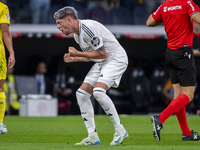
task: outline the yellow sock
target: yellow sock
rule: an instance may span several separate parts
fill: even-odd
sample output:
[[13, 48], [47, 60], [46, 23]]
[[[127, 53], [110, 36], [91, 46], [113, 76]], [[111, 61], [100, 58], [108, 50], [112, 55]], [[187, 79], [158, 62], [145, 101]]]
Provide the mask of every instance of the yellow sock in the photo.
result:
[[0, 92], [0, 122], [3, 122], [3, 118], [5, 113], [5, 93], [4, 92]]

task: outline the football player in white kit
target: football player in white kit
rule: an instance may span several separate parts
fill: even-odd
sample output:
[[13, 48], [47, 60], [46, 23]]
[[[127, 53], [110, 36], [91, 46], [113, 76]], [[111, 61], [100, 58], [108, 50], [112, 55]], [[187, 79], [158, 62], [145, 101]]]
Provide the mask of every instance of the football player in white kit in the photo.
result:
[[122, 76], [126, 69], [128, 64], [128, 60], [127, 55], [125, 51], [119, 43], [111, 32], [104, 26], [97, 21], [89, 20], [79, 20], [78, 18], [77, 11], [73, 7], [67, 6], [55, 12], [54, 17], [56, 19], [57, 27], [64, 34], [69, 35], [70, 33], [74, 33], [74, 39], [79, 45], [83, 52], [77, 50], [73, 47], [68, 47], [68, 53], [64, 53], [64, 61], [67, 63], [82, 61], [83, 62], [93, 61], [96, 62], [92, 67], [84, 79], [83, 83], [80, 87], [76, 92], [77, 101], [80, 109], [81, 115], [83, 119], [88, 132], [88, 137], [84, 139], [79, 143], [74, 144], [77, 145], [99, 145], [100, 141], [96, 130], [94, 118], [94, 110], [90, 98], [92, 94], [99, 103], [105, 112], [109, 117], [114, 125], [115, 131], [114, 138], [110, 145], [119, 145], [122, 141], [128, 137], [128, 132], [124, 128], [120, 121], [117, 111], [112, 101], [105, 92], [111, 87], [118, 87]]

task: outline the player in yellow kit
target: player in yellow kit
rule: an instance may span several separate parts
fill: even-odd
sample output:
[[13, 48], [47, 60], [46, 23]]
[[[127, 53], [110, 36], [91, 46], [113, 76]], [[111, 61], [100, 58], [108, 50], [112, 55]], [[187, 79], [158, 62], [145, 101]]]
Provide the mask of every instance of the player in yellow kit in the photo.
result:
[[[5, 51], [4, 44], [5, 43], [6, 46], [9, 52], [8, 64], [8, 68], [12, 68], [13, 67], [15, 63], [15, 59], [14, 52], [12, 44], [12, 38], [9, 30], [10, 20], [9, 11], [8, 6], [2, 3], [4, 1], [0, 0], [0, 134], [5, 134], [8, 132], [4, 124], [3, 126], [3, 119], [5, 112], [5, 101], [4, 86], [4, 82], [6, 78], [7, 68], [7, 63], [5, 55]], [[4, 43], [2, 42], [4, 41]]]

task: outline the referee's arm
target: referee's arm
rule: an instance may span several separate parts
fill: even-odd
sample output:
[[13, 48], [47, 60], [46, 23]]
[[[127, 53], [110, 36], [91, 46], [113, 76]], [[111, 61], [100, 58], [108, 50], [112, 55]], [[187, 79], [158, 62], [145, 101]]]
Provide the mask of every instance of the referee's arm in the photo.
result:
[[160, 21], [162, 22], [156, 22], [152, 17], [152, 16], [151, 14], [146, 22], [146, 25], [150, 27], [153, 27], [158, 26], [164, 22]]
[[198, 12], [195, 13], [191, 15], [191, 19], [193, 19], [195, 21], [199, 24], [200, 24], [200, 13]]

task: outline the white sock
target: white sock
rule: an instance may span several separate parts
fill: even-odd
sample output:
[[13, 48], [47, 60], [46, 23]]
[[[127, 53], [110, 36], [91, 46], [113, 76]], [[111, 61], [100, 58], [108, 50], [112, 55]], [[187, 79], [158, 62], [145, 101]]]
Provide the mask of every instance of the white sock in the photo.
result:
[[94, 111], [93, 106], [90, 99], [91, 96], [92, 95], [83, 90], [79, 88], [76, 93], [77, 101], [80, 109], [81, 115], [83, 119], [88, 132], [89, 133], [97, 132], [96, 131], [94, 117]]
[[89, 135], [88, 136], [94, 137], [98, 139], [99, 139], [97, 132], [91, 132], [87, 134]]
[[124, 131], [125, 130], [122, 124], [120, 124], [120, 125], [115, 127], [115, 131]]
[[99, 103], [102, 107], [105, 112], [109, 117], [113, 123], [115, 127], [115, 130], [119, 130], [119, 129], [123, 128], [123, 127], [120, 122], [119, 116], [115, 107], [111, 99], [107, 96], [106, 91], [105, 89], [101, 88], [94, 88], [93, 90], [93, 94], [95, 98]]

